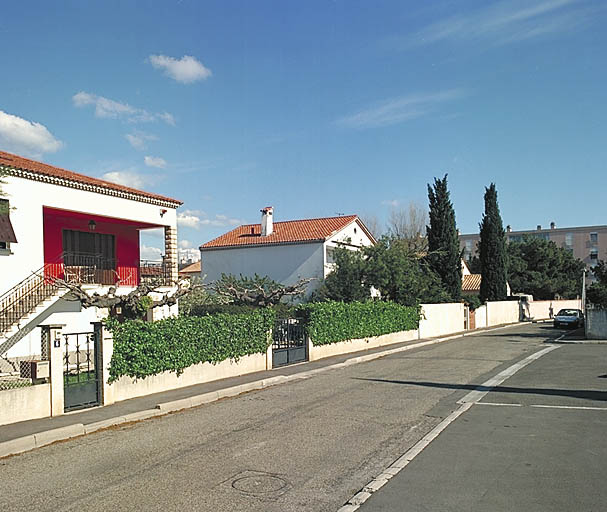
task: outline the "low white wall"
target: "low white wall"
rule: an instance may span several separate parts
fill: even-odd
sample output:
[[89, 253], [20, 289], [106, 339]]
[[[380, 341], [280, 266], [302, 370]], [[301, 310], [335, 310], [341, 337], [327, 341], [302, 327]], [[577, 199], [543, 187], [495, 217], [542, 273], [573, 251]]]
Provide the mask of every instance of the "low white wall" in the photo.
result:
[[495, 301], [495, 302], [486, 302], [487, 314], [487, 327], [504, 324], [514, 323], [518, 322], [520, 317], [519, 302], [517, 301]]
[[463, 303], [447, 303], [443, 304], [422, 304], [422, 319], [420, 319], [419, 332], [419, 337], [422, 338], [434, 337], [464, 331], [465, 314], [464, 309], [465, 307]]
[[585, 322], [586, 336], [587, 339], [607, 339], [607, 310], [599, 309], [587, 309]]
[[487, 309], [486, 305], [482, 305], [475, 310], [475, 329], [483, 328], [487, 327]]
[[104, 405], [128, 399], [160, 392], [245, 374], [266, 370], [266, 353], [241, 357], [237, 362], [228, 360], [215, 364], [205, 362], [186, 368], [180, 376], [173, 372], [167, 372], [137, 380], [130, 377], [124, 376], [111, 384], [104, 383]]
[[50, 384], [41, 384], [26, 387], [0, 391], [0, 425], [40, 418], [51, 416]]
[[534, 320], [546, 319], [550, 318], [550, 307], [552, 304], [553, 311], [553, 315], [555, 315], [562, 309], [568, 308], [577, 309], [581, 309], [581, 300], [577, 299], [570, 300], [559, 300], [533, 301], [529, 303], [529, 309], [530, 315]]
[[386, 345], [418, 339], [418, 330], [411, 330], [392, 333], [368, 338], [348, 340], [346, 341], [319, 346], [315, 346], [309, 343], [309, 360], [312, 361], [337, 355], [380, 347]]

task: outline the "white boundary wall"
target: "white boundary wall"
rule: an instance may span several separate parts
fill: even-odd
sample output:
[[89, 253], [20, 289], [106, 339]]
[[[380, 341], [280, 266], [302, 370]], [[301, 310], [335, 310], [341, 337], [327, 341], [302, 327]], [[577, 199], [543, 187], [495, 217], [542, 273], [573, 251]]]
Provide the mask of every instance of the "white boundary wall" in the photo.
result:
[[487, 305], [482, 305], [475, 310], [475, 328], [478, 329], [487, 327]]
[[464, 331], [465, 312], [464, 311], [465, 307], [463, 303], [447, 303], [443, 304], [422, 304], [422, 319], [420, 319], [419, 332], [419, 338], [423, 338], [434, 337]]
[[412, 330], [408, 331], [404, 331], [360, 339], [356, 339], [319, 346], [313, 346], [311, 340], [308, 340], [309, 360], [313, 361], [324, 358], [359, 351], [380, 347], [386, 345], [408, 341], [415, 340], [419, 338], [418, 330]]
[[51, 416], [50, 384], [39, 384], [26, 387], [0, 391], [0, 425], [4, 425], [21, 421], [47, 417]]
[[238, 362], [228, 360], [213, 364], [207, 362], [194, 365], [185, 369], [181, 375], [169, 371], [142, 379], [135, 379], [124, 376], [111, 384], [107, 384], [107, 377], [104, 381], [103, 390], [103, 404], [108, 405], [112, 403], [128, 399], [160, 392], [241, 375], [266, 370], [267, 366], [266, 354], [255, 354], [240, 358]]
[[553, 311], [553, 315], [557, 314], [559, 310], [566, 308], [577, 309], [582, 309], [581, 304], [581, 299], [572, 299], [574, 300], [533, 301], [529, 303], [529, 311], [532, 318], [536, 320], [546, 319], [550, 318], [550, 307], [552, 304]]
[[586, 312], [586, 319], [585, 326], [587, 339], [607, 339], [607, 310], [599, 309], [588, 309]]
[[486, 325], [487, 327], [518, 322], [520, 317], [520, 312], [519, 301], [504, 301], [486, 302], [486, 310], [487, 318]]

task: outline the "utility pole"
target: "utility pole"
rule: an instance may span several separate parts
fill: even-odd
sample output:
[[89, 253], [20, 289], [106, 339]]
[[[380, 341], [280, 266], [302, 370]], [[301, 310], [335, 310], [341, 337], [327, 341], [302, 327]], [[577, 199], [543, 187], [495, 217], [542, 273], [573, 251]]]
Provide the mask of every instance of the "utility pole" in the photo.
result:
[[581, 299], [582, 303], [581, 305], [581, 309], [584, 314], [586, 313], [585, 308], [586, 310], [586, 275], [587, 269], [585, 268], [583, 269], [582, 284], [582, 292]]

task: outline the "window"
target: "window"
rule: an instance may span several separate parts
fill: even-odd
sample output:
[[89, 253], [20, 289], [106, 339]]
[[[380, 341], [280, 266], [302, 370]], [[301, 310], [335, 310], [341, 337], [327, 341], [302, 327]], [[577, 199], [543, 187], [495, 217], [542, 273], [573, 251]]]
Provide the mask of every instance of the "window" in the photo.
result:
[[114, 235], [94, 233], [70, 230], [63, 230], [63, 240], [64, 260], [65, 266], [86, 266], [95, 265], [97, 268], [109, 270], [113, 269], [115, 265], [115, 239]]
[[573, 233], [566, 233], [565, 238], [565, 248], [572, 252], [573, 252]]
[[593, 260], [598, 260], [598, 249], [591, 249], [590, 254], [590, 259]]
[[590, 242], [594, 245], [598, 243], [598, 233], [594, 232], [596, 233], [590, 233]]
[[17, 241], [12, 224], [10, 220], [10, 208], [9, 201], [5, 199], [0, 199], [0, 255], [8, 255], [12, 254], [10, 250], [10, 243], [17, 243]]

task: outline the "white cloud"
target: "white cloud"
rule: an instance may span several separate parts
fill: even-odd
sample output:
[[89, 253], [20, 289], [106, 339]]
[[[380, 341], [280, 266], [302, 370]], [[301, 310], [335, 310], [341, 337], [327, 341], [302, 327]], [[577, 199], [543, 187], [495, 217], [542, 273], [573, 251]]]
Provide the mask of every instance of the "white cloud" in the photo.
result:
[[111, 171], [102, 175], [101, 179], [114, 183], [137, 189], [143, 188], [150, 181], [147, 176], [131, 171]]
[[145, 165], [151, 167], [160, 168], [162, 169], [166, 167], [167, 163], [164, 159], [159, 157], [145, 156], [144, 159]]
[[399, 123], [424, 116], [435, 110], [438, 105], [445, 102], [452, 101], [463, 96], [463, 91], [458, 89], [453, 89], [435, 93], [410, 95], [392, 99], [380, 103], [375, 106], [337, 120], [337, 124], [347, 127], [361, 129], [386, 126]]
[[596, 14], [596, 8], [589, 8], [578, 0], [520, 0], [514, 1], [508, 0], [492, 4], [465, 15], [453, 16], [429, 25], [413, 36], [410, 42], [415, 45], [431, 44], [436, 42], [473, 41], [489, 40], [495, 44], [505, 44], [529, 39], [552, 33], [561, 33], [574, 30], [593, 19]]
[[401, 201], [394, 199], [390, 200], [383, 200], [381, 204], [395, 208], [399, 206]]
[[177, 214], [177, 222], [180, 226], [198, 229], [202, 226], [223, 227], [240, 225], [243, 222], [239, 219], [226, 216], [227, 215], [218, 214], [211, 218], [204, 212], [199, 210], [198, 210], [185, 210]]
[[135, 133], [127, 134], [126, 133], [125, 137], [132, 147], [139, 150], [143, 150], [146, 149], [146, 145], [147, 141], [151, 141], [158, 140], [156, 136], [137, 131], [133, 132]]
[[4, 149], [17, 153], [24, 154], [28, 156], [37, 157], [44, 153], [55, 152], [63, 147], [63, 143], [52, 135], [46, 127], [39, 123], [29, 121], [7, 113], [0, 110], [0, 146]]
[[192, 243], [188, 240], [180, 240], [179, 243], [179, 247], [182, 249], [187, 249], [192, 247]]
[[187, 84], [202, 80], [209, 78], [212, 74], [211, 70], [205, 67], [202, 63], [192, 56], [186, 55], [179, 59], [163, 55], [150, 55], [149, 60], [154, 68], [163, 70], [166, 75], [175, 80], [182, 83]]
[[200, 216], [200, 211], [190, 210], [186, 210], [182, 212], [178, 212], [177, 217], [177, 224], [180, 226], [188, 227], [196, 229], [199, 229], [201, 222]]
[[95, 116], [99, 118], [105, 118], [124, 119], [130, 122], [151, 122], [160, 120], [170, 125], [175, 125], [175, 120], [173, 116], [167, 112], [159, 113], [151, 113], [144, 109], [132, 107], [131, 105], [113, 100], [93, 94], [82, 91], [75, 94], [72, 98], [75, 107], [82, 108], [91, 105], [95, 107]]
[[178, 256], [181, 263], [195, 262], [199, 261], [201, 257], [199, 248], [190, 248], [186, 249], [178, 249]]
[[155, 247], [151, 247], [141, 243], [140, 250], [140, 259], [145, 260], [157, 261], [162, 259], [163, 251], [159, 248]]

